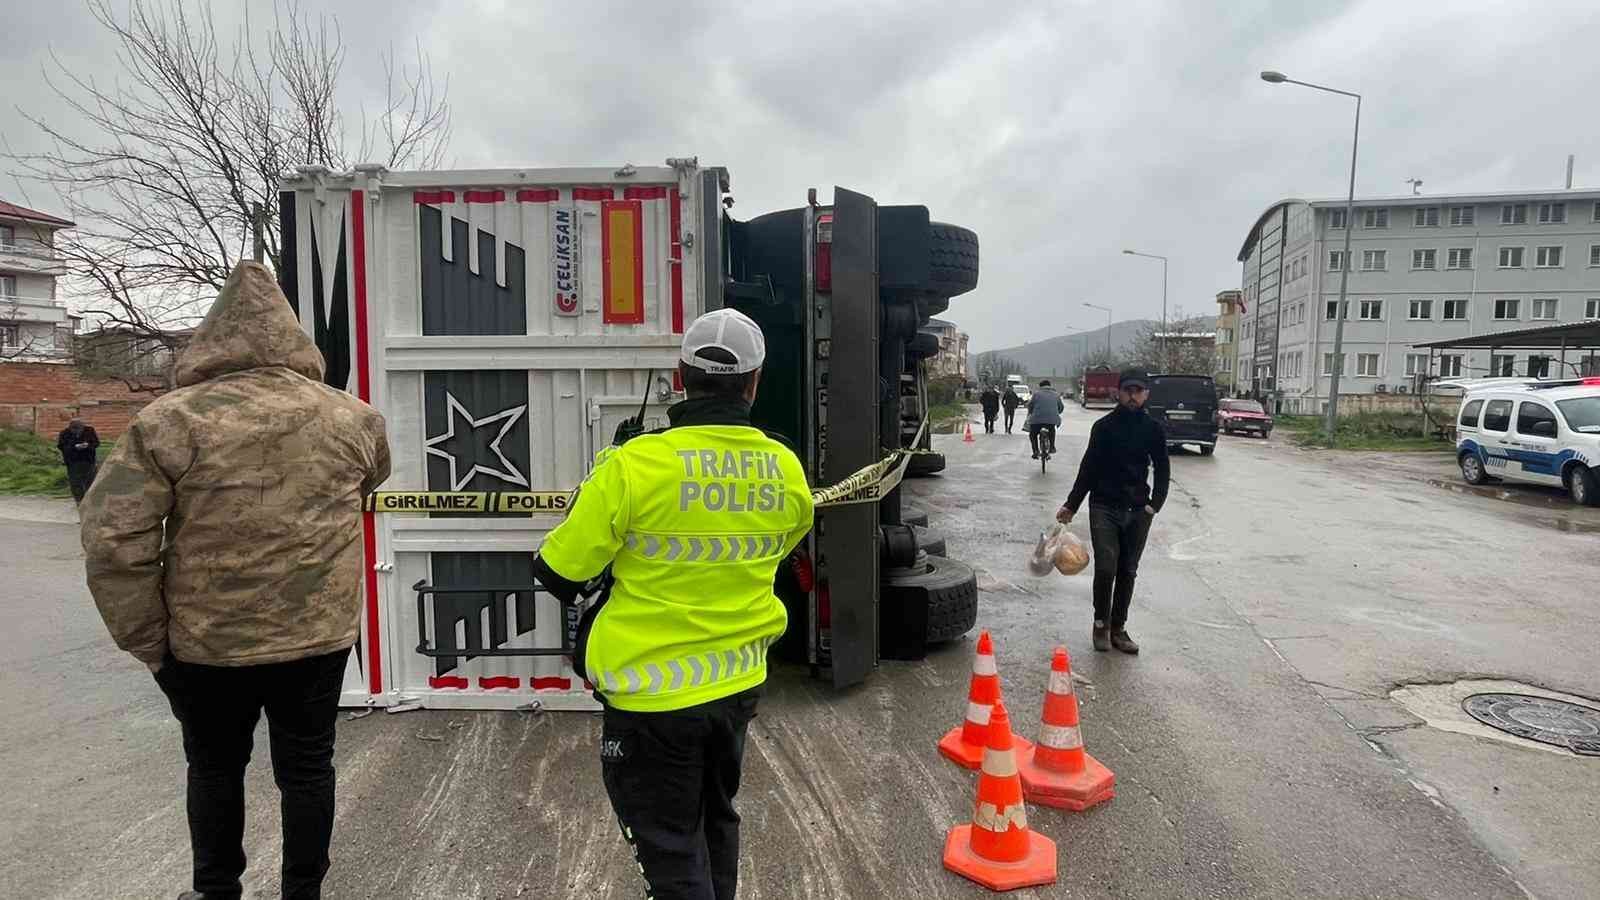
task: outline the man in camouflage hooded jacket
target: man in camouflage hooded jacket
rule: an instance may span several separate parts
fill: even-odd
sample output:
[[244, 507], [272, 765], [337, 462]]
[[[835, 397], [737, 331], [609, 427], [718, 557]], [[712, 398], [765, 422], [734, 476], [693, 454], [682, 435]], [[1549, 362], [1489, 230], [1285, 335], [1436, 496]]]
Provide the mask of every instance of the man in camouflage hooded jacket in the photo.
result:
[[352, 396], [323, 383], [323, 357], [299, 325], [268, 268], [249, 262], [238, 265], [177, 364], [178, 387], [137, 414], [82, 503], [82, 534], [89, 588], [116, 644], [149, 665], [181, 725], [188, 766], [188, 812], [194, 863], [194, 898], [240, 897], [244, 861], [243, 777], [261, 710], [267, 715], [274, 773], [283, 798], [283, 897], [318, 897], [327, 867], [334, 811], [333, 749], [337, 706], [347, 659], [357, 637], [363, 569], [361, 501], [389, 475], [390, 459], [382, 416]]

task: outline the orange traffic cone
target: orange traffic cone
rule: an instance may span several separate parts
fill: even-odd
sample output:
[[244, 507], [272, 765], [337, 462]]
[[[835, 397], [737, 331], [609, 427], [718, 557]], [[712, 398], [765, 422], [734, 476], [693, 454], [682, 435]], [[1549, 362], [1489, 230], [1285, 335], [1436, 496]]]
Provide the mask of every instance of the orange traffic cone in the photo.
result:
[[965, 431], [963, 441], [969, 443], [974, 442], [974, 439], [970, 419], [965, 424]]
[[1044, 705], [1041, 730], [1037, 744], [1032, 748], [1019, 752], [1019, 768], [1021, 781], [1029, 801], [1037, 804], [1080, 811], [1114, 797], [1114, 774], [1085, 751], [1080, 730], [1079, 709], [1072, 682], [1068, 656], [1065, 648], [1057, 647], [1054, 652]]
[[948, 832], [943, 857], [944, 867], [996, 892], [1054, 883], [1057, 876], [1057, 853], [1054, 841], [1029, 829], [1010, 727], [1003, 703], [996, 702], [978, 784], [976, 804], [972, 824], [957, 826]]
[[[980, 767], [988, 740], [992, 708], [1001, 698], [1000, 683], [990, 635], [985, 629], [980, 634], [976, 647], [970, 682], [968, 704], [964, 722], [948, 731], [937, 744], [942, 755], [964, 768], [975, 770]], [[1026, 740], [1019, 737], [1015, 740], [1020, 747], [1031, 747]]]

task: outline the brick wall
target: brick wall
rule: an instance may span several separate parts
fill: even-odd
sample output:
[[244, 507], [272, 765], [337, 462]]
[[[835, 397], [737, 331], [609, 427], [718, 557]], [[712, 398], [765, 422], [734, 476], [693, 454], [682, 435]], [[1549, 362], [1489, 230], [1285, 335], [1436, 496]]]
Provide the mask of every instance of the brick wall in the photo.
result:
[[132, 417], [155, 397], [156, 393], [134, 391], [121, 381], [84, 378], [72, 365], [42, 363], [0, 362], [0, 427], [32, 431], [51, 439], [75, 416], [82, 418], [104, 439], [115, 439], [123, 433]]

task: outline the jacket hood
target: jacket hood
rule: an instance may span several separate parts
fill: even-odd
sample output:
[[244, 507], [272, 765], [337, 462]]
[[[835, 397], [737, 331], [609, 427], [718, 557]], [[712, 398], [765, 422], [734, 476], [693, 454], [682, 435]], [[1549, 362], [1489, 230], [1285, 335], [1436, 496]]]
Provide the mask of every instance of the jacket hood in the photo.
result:
[[320, 383], [324, 376], [324, 362], [320, 351], [301, 327], [271, 272], [262, 264], [246, 261], [237, 265], [177, 363], [176, 376], [179, 386], [188, 386], [234, 372], [260, 368], [284, 367]]

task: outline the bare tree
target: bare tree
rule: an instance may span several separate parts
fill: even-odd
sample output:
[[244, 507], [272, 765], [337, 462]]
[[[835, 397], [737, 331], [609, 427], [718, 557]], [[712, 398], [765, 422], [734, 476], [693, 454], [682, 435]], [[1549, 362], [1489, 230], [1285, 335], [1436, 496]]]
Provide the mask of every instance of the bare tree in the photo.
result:
[[363, 160], [398, 166], [439, 167], [451, 127], [446, 84], [437, 81], [419, 44], [411, 61], [399, 66], [392, 51], [383, 57], [387, 88], [382, 108], [347, 123], [338, 89], [346, 54], [337, 18], [304, 15], [294, 0], [280, 0], [264, 28], [247, 18], [232, 34], [220, 33], [209, 4], [191, 5], [183, 0], [129, 0], [125, 15], [115, 13], [108, 0], [86, 0], [94, 18], [117, 42], [118, 77], [106, 84], [74, 72], [57, 58], [44, 74], [52, 103], [60, 108], [49, 115], [22, 113], [53, 145], [46, 152], [4, 154], [29, 178], [55, 189], [80, 225], [56, 238], [74, 292], [86, 300], [86, 318], [129, 335], [138, 347], [177, 348], [172, 334], [197, 320], [239, 259], [248, 254], [258, 208], [265, 221], [265, 261], [276, 270], [280, 261], [277, 230], [278, 178], [297, 164], [319, 164], [340, 170]]
[[1026, 374], [1026, 367], [1016, 360], [1003, 354], [999, 351], [987, 351], [978, 355], [975, 360], [978, 374], [982, 377], [998, 382], [1003, 382], [1006, 375], [1013, 374]]
[[1160, 322], [1146, 323], [1140, 327], [1128, 352], [1129, 359], [1152, 370], [1176, 374], [1212, 374], [1215, 367], [1215, 316], [1185, 316], [1181, 309], [1168, 321], [1164, 333]]

